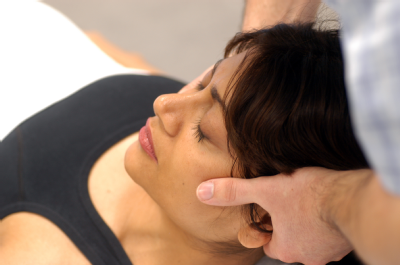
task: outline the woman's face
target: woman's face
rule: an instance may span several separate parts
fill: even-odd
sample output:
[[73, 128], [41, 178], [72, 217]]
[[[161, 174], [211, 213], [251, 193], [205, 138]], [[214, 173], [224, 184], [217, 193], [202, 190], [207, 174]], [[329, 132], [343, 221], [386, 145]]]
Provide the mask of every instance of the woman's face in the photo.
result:
[[[209, 206], [199, 202], [196, 196], [196, 188], [201, 182], [214, 178], [230, 177], [233, 161], [227, 149], [227, 134], [223, 119], [223, 108], [221, 100], [224, 95], [229, 81], [238, 66], [244, 58], [244, 53], [226, 59], [219, 63], [205, 75], [201, 83], [204, 88], [188, 86], [176, 94], [161, 95], [154, 101], [154, 110], [156, 115], [148, 120], [147, 128], [141, 130], [140, 135], [141, 140], [132, 144], [127, 151], [125, 159], [125, 166], [128, 173], [136, 183], [143, 187], [146, 191], [165, 212], [173, 222], [187, 233], [199, 239], [207, 241], [220, 241], [237, 240], [237, 234], [242, 221], [240, 212], [237, 208], [227, 210], [220, 207]], [[150, 134], [152, 139], [152, 145], [145, 147], [149, 142]], [[154, 149], [155, 158], [151, 156]]]

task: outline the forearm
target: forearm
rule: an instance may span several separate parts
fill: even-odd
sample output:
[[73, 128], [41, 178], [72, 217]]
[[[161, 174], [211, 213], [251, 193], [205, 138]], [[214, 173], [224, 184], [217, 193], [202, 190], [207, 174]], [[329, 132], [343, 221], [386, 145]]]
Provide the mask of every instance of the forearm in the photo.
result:
[[319, 6], [321, 2], [320, 0], [246, 0], [246, 4], [242, 28], [242, 31], [250, 31], [254, 29], [259, 29], [268, 26], [276, 24], [280, 22], [289, 23], [296, 21], [308, 22], [314, 20]]
[[398, 249], [400, 245], [400, 197], [396, 197], [389, 194], [382, 188], [377, 177], [370, 171], [361, 170], [352, 172], [347, 176], [341, 177], [336, 183], [334, 190], [335, 198], [331, 198], [331, 215], [332, 219], [338, 228], [351, 243], [360, 257], [368, 264], [400, 264], [400, 253]]

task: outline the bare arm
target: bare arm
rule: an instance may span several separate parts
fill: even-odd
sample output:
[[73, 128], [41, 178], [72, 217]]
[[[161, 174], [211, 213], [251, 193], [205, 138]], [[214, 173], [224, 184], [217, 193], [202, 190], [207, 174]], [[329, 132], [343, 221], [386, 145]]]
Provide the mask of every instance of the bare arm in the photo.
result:
[[[397, 249], [400, 245], [400, 197], [393, 196], [387, 193], [381, 186], [376, 175], [370, 170], [344, 171], [340, 172], [321, 168], [304, 168], [296, 171], [292, 176], [279, 175], [272, 177], [263, 177], [251, 180], [237, 179], [218, 179], [207, 181], [213, 183], [213, 188], [211, 193], [199, 186], [198, 197], [207, 204], [221, 206], [240, 205], [255, 202], [271, 214], [273, 229], [272, 238], [265, 236], [254, 230], [243, 228], [242, 234], [239, 231], [239, 240], [246, 246], [252, 247], [264, 245], [264, 249], [267, 255], [288, 262], [301, 262], [307, 264], [325, 264], [330, 261], [337, 260], [341, 258], [354, 248], [363, 261], [369, 264], [400, 264], [400, 253]], [[247, 237], [242, 236], [247, 233]]]
[[384, 190], [379, 182], [378, 177], [372, 172], [360, 171], [348, 172], [344, 177], [339, 178], [333, 189], [330, 192], [327, 202], [326, 212], [328, 217], [341, 231], [348, 239], [362, 259], [369, 264], [400, 264], [400, 255], [399, 251], [400, 241], [400, 197], [394, 196], [389, 194]]
[[0, 264], [15, 265], [23, 264], [30, 265], [66, 264], [83, 265], [87, 265], [91, 264], [83, 254], [77, 247], [65, 234], [61, 229], [52, 222], [44, 217], [33, 213], [25, 212], [20, 212], [9, 215], [0, 221]]
[[254, 29], [259, 29], [268, 26], [276, 24], [280, 22], [289, 23], [296, 21], [308, 22], [314, 20], [320, 4], [321, 0], [247, 0], [245, 10], [242, 28], [242, 31], [250, 31]]

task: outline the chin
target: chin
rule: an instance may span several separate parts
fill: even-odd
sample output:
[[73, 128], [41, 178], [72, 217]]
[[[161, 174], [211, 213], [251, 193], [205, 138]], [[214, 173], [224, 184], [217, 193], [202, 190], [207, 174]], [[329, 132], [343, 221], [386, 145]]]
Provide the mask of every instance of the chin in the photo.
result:
[[133, 177], [138, 176], [137, 171], [138, 173], [138, 153], [140, 146], [139, 141], [135, 141], [135, 142], [131, 144], [128, 148], [125, 153], [124, 162], [124, 166], [126, 171], [131, 178], [136, 182], [135, 178]]
[[124, 166], [126, 171], [133, 181], [145, 189], [146, 185], [146, 182], [151, 182], [152, 176], [151, 178], [151, 173], [154, 166], [154, 162], [151, 159], [141, 148], [139, 141], [135, 141], [135, 142], [131, 144], [128, 148], [125, 153], [124, 162]]

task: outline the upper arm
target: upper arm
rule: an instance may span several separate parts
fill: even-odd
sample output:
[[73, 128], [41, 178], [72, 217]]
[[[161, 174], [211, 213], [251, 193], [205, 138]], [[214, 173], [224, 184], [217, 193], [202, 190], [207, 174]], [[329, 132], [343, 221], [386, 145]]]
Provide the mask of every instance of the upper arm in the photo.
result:
[[33, 264], [37, 265], [54, 264], [90, 264], [90, 263], [68, 237], [53, 223], [47, 219], [36, 214], [24, 212], [9, 215], [0, 222], [0, 264]]

